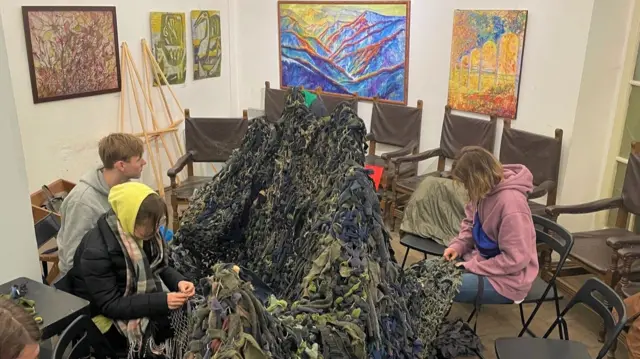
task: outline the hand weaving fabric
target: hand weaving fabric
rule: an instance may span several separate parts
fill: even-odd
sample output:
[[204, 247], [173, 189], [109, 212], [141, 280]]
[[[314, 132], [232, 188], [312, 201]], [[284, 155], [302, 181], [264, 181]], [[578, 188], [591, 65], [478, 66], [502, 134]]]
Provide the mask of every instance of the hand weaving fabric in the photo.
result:
[[[241, 147], [234, 152], [224, 168], [192, 201], [170, 246], [173, 266], [196, 282], [206, 299], [198, 304], [189, 323], [189, 358], [437, 358], [478, 348], [479, 344], [469, 332], [454, 323], [443, 326], [467, 339], [464, 348], [437, 348], [438, 336], [442, 337], [443, 321], [460, 284], [460, 272], [452, 264], [439, 259], [423, 261], [403, 272], [395, 260], [389, 234], [382, 221], [379, 202], [367, 171], [363, 166], [366, 148], [364, 123], [347, 105], [341, 105], [329, 116], [317, 118], [307, 107], [299, 88], [288, 93], [285, 110], [279, 122], [270, 125], [263, 117], [253, 120]], [[233, 263], [243, 268], [239, 272], [232, 269]]]

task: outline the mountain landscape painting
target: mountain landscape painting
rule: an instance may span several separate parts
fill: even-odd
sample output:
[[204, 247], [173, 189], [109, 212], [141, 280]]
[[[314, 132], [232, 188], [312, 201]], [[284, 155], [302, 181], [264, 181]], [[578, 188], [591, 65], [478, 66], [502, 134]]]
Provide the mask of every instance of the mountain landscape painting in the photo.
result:
[[407, 99], [410, 8], [409, 1], [381, 2], [327, 2], [279, 1], [280, 59], [281, 87], [302, 86], [306, 89], [320, 89], [324, 92], [342, 95], [357, 95], [361, 98], [370, 99], [376, 97], [381, 100], [406, 104]]
[[527, 10], [456, 10], [454, 16], [448, 100], [449, 107], [458, 110], [489, 115], [509, 119], [516, 119], [527, 19]]

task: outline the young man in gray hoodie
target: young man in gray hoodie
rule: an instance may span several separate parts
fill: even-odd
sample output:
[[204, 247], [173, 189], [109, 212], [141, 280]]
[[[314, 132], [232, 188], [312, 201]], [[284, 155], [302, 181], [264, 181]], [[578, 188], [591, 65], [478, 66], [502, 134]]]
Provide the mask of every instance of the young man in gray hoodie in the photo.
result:
[[114, 133], [100, 140], [99, 145], [99, 155], [103, 164], [98, 168], [94, 169], [82, 176], [77, 185], [73, 188], [65, 199], [61, 207], [61, 227], [57, 237], [57, 241], [59, 256], [59, 266], [62, 278], [73, 266], [73, 260], [75, 252], [84, 235], [95, 226], [100, 216], [111, 208], [108, 202], [108, 196], [110, 189], [114, 186], [140, 177], [146, 161], [142, 158], [144, 150], [144, 146], [142, 140], [130, 134]]

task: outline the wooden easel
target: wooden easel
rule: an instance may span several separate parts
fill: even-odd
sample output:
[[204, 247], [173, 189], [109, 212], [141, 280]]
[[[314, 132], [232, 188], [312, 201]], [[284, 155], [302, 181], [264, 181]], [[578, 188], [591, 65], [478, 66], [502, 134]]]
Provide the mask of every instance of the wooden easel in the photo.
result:
[[[167, 143], [166, 135], [172, 134], [180, 156], [184, 155], [184, 150], [177, 133], [179, 126], [184, 120], [184, 111], [161, 69], [144, 38], [141, 42], [144, 76], [142, 76], [133, 62], [127, 43], [123, 42], [121, 46], [122, 89], [121, 94], [119, 116], [119, 132], [126, 132], [125, 125], [125, 99], [127, 88], [127, 77], [131, 87], [130, 91], [133, 95], [137, 113], [142, 132], [133, 134], [139, 137], [143, 137], [149, 160], [151, 164], [159, 194], [164, 198], [165, 192], [162, 177], [163, 171], [161, 161], [160, 146], [161, 144], [171, 166], [177, 161]], [[160, 127], [153, 103], [152, 92], [153, 82], [158, 84], [157, 88], [161, 98], [167, 126], [162, 128]], [[179, 118], [174, 119], [166, 96], [163, 89], [164, 84], [169, 91], [179, 111]], [[147, 131], [145, 113], [143, 109], [144, 104], [150, 115], [152, 124], [151, 129]], [[142, 99], [139, 98], [138, 87], [142, 93]], [[155, 152], [151, 147], [155, 143]]]

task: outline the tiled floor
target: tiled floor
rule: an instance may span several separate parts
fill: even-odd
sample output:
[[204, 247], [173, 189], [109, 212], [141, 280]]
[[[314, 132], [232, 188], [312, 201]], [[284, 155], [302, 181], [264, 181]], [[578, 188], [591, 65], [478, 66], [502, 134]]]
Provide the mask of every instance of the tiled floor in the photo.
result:
[[[500, 338], [517, 336], [521, 329], [518, 305], [494, 305], [492, 306], [483, 306], [479, 319], [477, 330], [485, 347], [483, 356], [488, 359], [496, 358], [494, 347], [495, 340]], [[569, 313], [567, 320], [569, 331], [570, 339], [583, 342], [589, 349], [591, 355], [594, 359], [602, 346], [597, 339], [601, 321], [594, 313], [584, 307], [578, 306]], [[538, 335], [543, 335], [550, 326], [555, 318], [554, 303], [545, 303], [537, 314], [530, 327], [532, 331]], [[449, 317], [467, 319], [473, 309], [473, 305], [454, 304]], [[397, 260], [401, 263], [406, 249], [399, 242], [398, 236], [394, 232], [392, 244]], [[407, 265], [423, 259], [423, 255], [415, 251], [410, 251], [407, 261]], [[627, 352], [625, 346], [620, 344], [616, 353], [616, 359], [628, 359]], [[534, 305], [525, 305], [525, 316], [533, 309]], [[557, 330], [549, 337], [558, 338]], [[561, 310], [567, 302], [561, 301]]]

